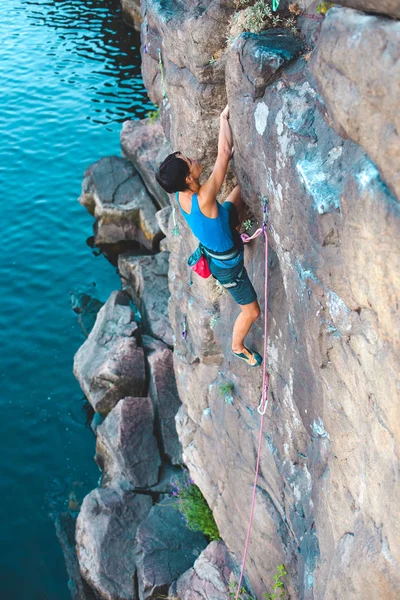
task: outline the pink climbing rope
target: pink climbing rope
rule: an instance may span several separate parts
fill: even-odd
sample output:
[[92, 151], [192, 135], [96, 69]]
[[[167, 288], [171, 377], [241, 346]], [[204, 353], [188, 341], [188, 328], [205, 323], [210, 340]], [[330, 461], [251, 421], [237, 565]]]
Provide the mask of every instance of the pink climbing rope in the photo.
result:
[[246, 234], [241, 235], [243, 242], [246, 243], [264, 234], [265, 242], [265, 273], [264, 296], [264, 310], [265, 314], [264, 325], [264, 343], [263, 366], [263, 373], [262, 394], [261, 401], [258, 407], [258, 411], [261, 416], [256, 466], [251, 506], [250, 514], [240, 575], [235, 600], [239, 599], [249, 545], [254, 512], [261, 453], [262, 446], [263, 428], [265, 414], [267, 406], [268, 396], [269, 378], [267, 372], [267, 338], [268, 324], [267, 315], [268, 305], [267, 301], [268, 295], [268, 238], [266, 228], [266, 208], [267, 200], [264, 198], [264, 216], [262, 228], [258, 229], [251, 237]]

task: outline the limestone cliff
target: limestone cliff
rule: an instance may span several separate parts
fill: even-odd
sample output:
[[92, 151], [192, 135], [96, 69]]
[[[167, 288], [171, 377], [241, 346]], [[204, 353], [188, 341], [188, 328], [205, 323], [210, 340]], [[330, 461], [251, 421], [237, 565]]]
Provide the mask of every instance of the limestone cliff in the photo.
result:
[[[375, 598], [394, 600], [400, 597], [400, 530], [397, 505], [399, 490], [399, 400], [400, 184], [399, 98], [400, 48], [399, 2], [388, 0], [382, 4], [373, 0], [342, 2], [360, 9], [333, 7], [318, 21], [315, 2], [302, 1], [297, 34], [286, 28], [243, 34], [226, 44], [237, 3], [232, 0], [141, 0], [143, 77], [151, 98], [160, 105], [162, 125], [172, 147], [204, 162], [208, 173], [215, 159], [219, 112], [229, 102], [235, 149], [233, 170], [242, 189], [254, 226], [262, 220], [262, 196], [268, 196], [268, 227], [270, 247], [268, 365], [271, 380], [255, 515], [247, 566], [248, 584], [258, 599], [270, 586], [277, 564], [284, 563], [289, 573], [290, 598], [323, 600]], [[174, 365], [182, 406], [176, 420], [185, 463], [211, 506], [225, 544], [240, 564], [247, 525], [256, 452], [261, 375], [231, 357], [230, 334], [237, 309], [230, 297], [209, 281], [190, 280], [186, 260], [196, 243], [177, 214], [179, 235], [168, 234], [170, 317], [175, 336]], [[262, 302], [264, 271], [262, 241], [256, 241], [246, 251], [246, 265]], [[251, 332], [251, 345], [262, 350], [262, 320]], [[219, 385], [233, 382], [233, 400], [222, 397]], [[180, 335], [186, 318], [187, 340]]]

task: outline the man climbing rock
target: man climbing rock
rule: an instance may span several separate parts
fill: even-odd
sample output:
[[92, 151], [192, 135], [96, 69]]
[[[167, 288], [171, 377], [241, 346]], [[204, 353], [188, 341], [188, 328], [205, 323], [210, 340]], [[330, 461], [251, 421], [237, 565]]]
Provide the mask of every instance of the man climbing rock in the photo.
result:
[[193, 233], [200, 242], [202, 249], [208, 260], [211, 273], [230, 293], [240, 307], [241, 311], [234, 324], [232, 340], [232, 350], [235, 355], [253, 367], [260, 365], [263, 359], [258, 353], [245, 347], [244, 340], [252, 325], [260, 315], [260, 309], [255, 291], [249, 279], [243, 260], [243, 245], [236, 229], [243, 218], [244, 208], [239, 186], [237, 185], [222, 205], [216, 199], [224, 180], [232, 153], [232, 136], [229, 120], [229, 109], [227, 105], [220, 116], [220, 126], [217, 159], [210, 177], [202, 186], [199, 181], [203, 168], [199, 162], [178, 152], [169, 155], [160, 166], [156, 175], [156, 179], [163, 189], [169, 193], [175, 193], [182, 214]]

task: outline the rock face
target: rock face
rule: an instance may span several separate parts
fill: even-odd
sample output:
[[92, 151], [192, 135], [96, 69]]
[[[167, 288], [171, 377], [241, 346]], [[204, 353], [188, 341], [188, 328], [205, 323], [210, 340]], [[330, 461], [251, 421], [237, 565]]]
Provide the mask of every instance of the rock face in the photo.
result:
[[137, 600], [135, 581], [136, 573], [134, 551], [134, 539], [139, 522], [143, 520], [151, 508], [152, 502], [151, 497], [130, 492], [118, 492], [114, 489], [108, 488], [93, 490], [84, 500], [77, 520], [76, 531], [77, 550], [81, 574], [90, 585], [99, 595], [103, 600]]
[[379, 13], [393, 17], [399, 19], [400, 17], [400, 4], [399, 0], [338, 0], [337, 4], [338, 4], [352, 8], [362, 11], [375, 13]]
[[173, 364], [173, 353], [165, 344], [148, 336], [143, 336], [143, 345], [148, 366], [149, 378], [149, 393], [155, 409], [160, 430], [160, 439], [162, 443], [162, 450], [164, 454], [171, 463], [177, 465], [182, 464], [182, 449], [177, 434], [175, 422], [175, 417], [181, 405], [177, 389]]
[[85, 178], [82, 185], [82, 193], [78, 201], [96, 218], [95, 235], [95, 245], [116, 244], [125, 241], [138, 241], [151, 251], [157, 249], [161, 235], [155, 217], [156, 209], [142, 181], [133, 165], [125, 159], [113, 156], [103, 158], [89, 167], [85, 173]]
[[207, 544], [203, 535], [199, 533], [190, 531], [184, 524], [178, 511], [172, 507], [172, 500], [167, 498], [158, 504], [152, 507], [147, 518], [142, 523], [136, 533], [136, 561], [138, 573], [139, 591], [139, 600], [145, 600], [166, 595], [172, 582], [187, 570], [193, 563]]
[[95, 325], [88, 338], [75, 355], [74, 364], [74, 373], [78, 380], [84, 393], [96, 412], [107, 414], [117, 403], [121, 399], [129, 395], [137, 397], [143, 395], [145, 386], [145, 370], [143, 349], [139, 347], [135, 336], [138, 328], [129, 304], [129, 297], [123, 292], [115, 291], [98, 314]]
[[[151, 97], [161, 103], [162, 123], [173, 148], [205, 162], [205, 176], [212, 169], [218, 134], [218, 115], [228, 99], [235, 146], [234, 170], [253, 221], [262, 222], [262, 197], [268, 195], [269, 273], [269, 306], [268, 365], [271, 383], [247, 572], [249, 583], [257, 599], [270, 589], [278, 563], [287, 568], [286, 588], [293, 599], [318, 600], [373, 598], [394, 600], [400, 596], [400, 534], [396, 508], [388, 489], [398, 490], [399, 403], [400, 373], [397, 306], [400, 294], [400, 205], [387, 186], [397, 193], [397, 108], [393, 103], [399, 79], [396, 60], [398, 23], [341, 9], [331, 9], [319, 33], [317, 21], [312, 35], [320, 37], [310, 71], [308, 44], [280, 31], [240, 36], [223, 56], [209, 61], [223, 47], [234, 2], [176, 3], [143, 0], [142, 39], [144, 79]], [[170, 317], [175, 336], [174, 366], [182, 406], [176, 418], [185, 463], [213, 510], [222, 538], [239, 563], [243, 552], [256, 456], [262, 373], [230, 357], [230, 335], [239, 308], [213, 281], [190, 280], [186, 260], [196, 244], [177, 213], [178, 236], [168, 232]], [[257, 290], [263, 312], [264, 250], [260, 239], [246, 249], [245, 264]], [[262, 324], [261, 319], [248, 336], [249, 346], [262, 350]], [[331, 63], [340, 72], [334, 84], [328, 75]], [[359, 90], [359, 117], [354, 113], [354, 89]], [[228, 381], [234, 386], [230, 399], [221, 390]], [[158, 50], [162, 57], [164, 86], [161, 82]], [[365, 122], [373, 133], [370, 140]]]
[[155, 179], [155, 173], [158, 166], [171, 152], [171, 148], [164, 134], [161, 124], [159, 120], [153, 123], [148, 119], [137, 121], [128, 121], [124, 122], [121, 134], [121, 145], [124, 156], [132, 162], [142, 178], [148, 190], [160, 208], [165, 207], [170, 205], [168, 194], [159, 186]]
[[[321, 36], [313, 54], [312, 69], [336, 127], [343, 137], [347, 137], [360, 144], [376, 164], [382, 177], [395, 195], [400, 199], [400, 112], [398, 103], [400, 90], [400, 22], [378, 17], [365, 15], [350, 9], [330, 9], [322, 26]], [[368, 54], [368, 67], [363, 69], [359, 68]], [[337, 94], [339, 88], [341, 93]]]
[[97, 429], [97, 443], [96, 450], [97, 460], [102, 467], [104, 474], [103, 485], [110, 484], [114, 487], [118, 487], [118, 480], [127, 479], [134, 488], [145, 488], [156, 484], [158, 480], [158, 473], [161, 462], [156, 440], [153, 434], [154, 426], [154, 417], [152, 405], [150, 398], [135, 398], [129, 397], [120, 401], [109, 414], [103, 423]]
[[230, 577], [232, 572], [229, 566], [229, 558], [224, 543], [220, 541], [214, 541], [202, 552], [192, 568], [182, 575], [171, 587], [169, 591], [169, 597], [178, 597], [182, 600], [207, 600], [211, 598], [214, 600], [228, 600], [230, 597], [230, 591], [236, 588], [229, 588]]
[[149, 334], [171, 346], [173, 345], [173, 334], [168, 314], [168, 301], [169, 297], [168, 280], [168, 253], [162, 253], [152, 256], [136, 256], [126, 253], [119, 256], [118, 267], [123, 283], [133, 299], [141, 314], [143, 327]]

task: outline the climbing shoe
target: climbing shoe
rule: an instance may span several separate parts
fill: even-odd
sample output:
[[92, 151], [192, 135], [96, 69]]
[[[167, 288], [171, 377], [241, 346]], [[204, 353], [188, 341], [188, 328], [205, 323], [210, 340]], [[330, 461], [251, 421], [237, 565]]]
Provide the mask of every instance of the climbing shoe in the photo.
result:
[[256, 352], [253, 352], [249, 350], [245, 347], [244, 349], [246, 353], [236, 353], [232, 351], [233, 354], [237, 357], [245, 361], [249, 366], [254, 367], [258, 366], [262, 363], [262, 359], [261, 355]]

